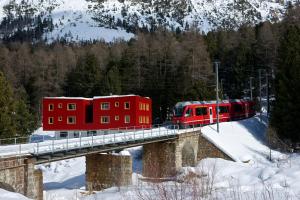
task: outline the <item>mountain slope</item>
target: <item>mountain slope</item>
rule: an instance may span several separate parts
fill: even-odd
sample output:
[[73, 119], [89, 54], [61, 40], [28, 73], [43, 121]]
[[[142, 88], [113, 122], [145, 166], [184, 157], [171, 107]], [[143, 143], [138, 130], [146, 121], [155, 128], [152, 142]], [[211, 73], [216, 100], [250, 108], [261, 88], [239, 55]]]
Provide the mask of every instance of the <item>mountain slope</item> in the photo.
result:
[[182, 31], [193, 27], [205, 32], [219, 27], [228, 28], [236, 28], [243, 24], [255, 24], [267, 20], [275, 22], [281, 19], [285, 12], [285, 7], [288, 3], [287, 1], [271, 0], [150, 0], [48, 0], [2, 0], [0, 3], [0, 20], [3, 24], [0, 28], [0, 36], [8, 35], [12, 36], [19, 26], [11, 28], [10, 32], [7, 31], [7, 23], [5, 27], [4, 19], [15, 19], [22, 15], [24, 19], [27, 16], [39, 16], [43, 19], [50, 19], [51, 28], [43, 30], [43, 37], [52, 40], [62, 37], [75, 41], [80, 40], [98, 39], [103, 38], [108, 41], [112, 41], [115, 38], [122, 37], [126, 40], [134, 36], [127, 32], [134, 32], [138, 29], [154, 30], [162, 26], [174, 31]]

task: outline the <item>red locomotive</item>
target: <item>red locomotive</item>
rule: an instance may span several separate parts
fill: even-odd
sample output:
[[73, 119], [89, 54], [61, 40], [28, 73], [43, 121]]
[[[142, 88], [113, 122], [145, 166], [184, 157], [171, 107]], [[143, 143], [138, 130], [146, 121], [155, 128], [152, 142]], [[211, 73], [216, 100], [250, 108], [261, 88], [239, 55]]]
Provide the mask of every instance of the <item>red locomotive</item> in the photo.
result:
[[71, 137], [77, 137], [79, 133], [85, 135], [94, 134], [98, 131], [112, 129], [119, 129], [150, 128], [152, 123], [152, 102], [150, 98], [133, 95], [125, 95], [119, 96], [116, 95], [112, 96], [104, 96], [91, 98], [73, 97], [45, 97], [43, 100], [43, 129], [47, 131], [56, 131], [60, 133], [60, 137], [64, 137], [68, 135]]
[[[216, 101], [198, 102], [200, 101], [193, 101], [191, 102], [180, 102], [175, 105], [174, 110], [172, 121], [174, 124], [178, 124], [182, 128], [194, 126], [200, 126], [208, 124], [217, 123], [217, 106]], [[223, 122], [240, 119], [251, 117], [255, 115], [255, 107], [254, 109], [255, 104], [253, 101], [241, 100], [226, 100], [219, 102], [219, 122]]]

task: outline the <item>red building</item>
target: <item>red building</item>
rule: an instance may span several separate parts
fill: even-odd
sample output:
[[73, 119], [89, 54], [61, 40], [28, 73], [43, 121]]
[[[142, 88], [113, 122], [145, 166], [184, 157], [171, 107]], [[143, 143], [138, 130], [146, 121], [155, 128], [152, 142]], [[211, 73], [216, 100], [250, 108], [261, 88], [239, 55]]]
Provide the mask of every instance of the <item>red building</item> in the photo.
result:
[[119, 96], [113, 95], [115, 96], [107, 96], [90, 98], [72, 97], [45, 97], [43, 100], [43, 129], [49, 131], [90, 131], [112, 129], [122, 129], [145, 128], [151, 127], [152, 121], [152, 103], [150, 98], [133, 95], [125, 95]]

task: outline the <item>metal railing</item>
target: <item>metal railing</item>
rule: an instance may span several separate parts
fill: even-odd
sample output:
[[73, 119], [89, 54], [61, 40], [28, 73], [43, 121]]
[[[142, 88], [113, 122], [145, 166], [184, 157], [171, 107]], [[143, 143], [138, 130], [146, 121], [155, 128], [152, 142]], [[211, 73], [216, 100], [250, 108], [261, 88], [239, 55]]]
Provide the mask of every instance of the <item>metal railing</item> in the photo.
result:
[[[33, 139], [33, 136], [27, 137], [2, 139], [0, 146], [0, 156], [5, 156], [14, 155], [18, 156], [28, 154], [32, 154], [37, 156], [43, 154], [48, 154], [65, 151], [69, 151], [76, 150], [84, 148], [92, 148], [98, 146], [104, 145], [126, 143], [130, 142], [137, 143], [141, 141], [154, 139], [156, 138], [173, 136], [179, 134], [179, 125], [169, 125], [167, 126], [158, 126], [158, 128], [150, 128], [150, 127], [139, 129], [141, 127], [128, 127], [124, 129], [110, 129], [100, 133], [96, 133], [89, 136], [79, 134], [79, 137], [73, 138], [68, 137], [63, 139], [59, 139], [55, 137], [46, 137], [37, 140]], [[11, 141], [10, 145], [7, 141]]]

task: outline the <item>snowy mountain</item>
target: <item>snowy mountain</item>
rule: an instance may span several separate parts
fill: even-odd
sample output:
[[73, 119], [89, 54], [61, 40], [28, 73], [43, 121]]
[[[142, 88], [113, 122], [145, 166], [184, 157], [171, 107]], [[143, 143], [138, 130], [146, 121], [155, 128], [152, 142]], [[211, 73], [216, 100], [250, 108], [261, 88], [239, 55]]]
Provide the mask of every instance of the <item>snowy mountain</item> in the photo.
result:
[[134, 36], [132, 33], [139, 29], [155, 30], [158, 27], [162, 26], [175, 31], [180, 31], [189, 29], [193, 27], [205, 32], [219, 27], [228, 28], [235, 28], [243, 24], [255, 24], [267, 20], [275, 22], [281, 19], [284, 14], [289, 1], [283, 0], [150, 0], [46, 0], [0, 0], [0, 15], [1, 27], [0, 37], [8, 34], [12, 34], [21, 27], [27, 30], [32, 28], [32, 22], [26, 27], [21, 25], [15, 26], [9, 30], [6, 28], [13, 23], [3, 24], [9, 19], [15, 19], [21, 16], [23, 21], [27, 17], [39, 16], [43, 20], [47, 19], [51, 27], [44, 30], [43, 37], [52, 40], [62, 37], [72, 40], [104, 39], [108, 41], [121, 37], [127, 40]]

